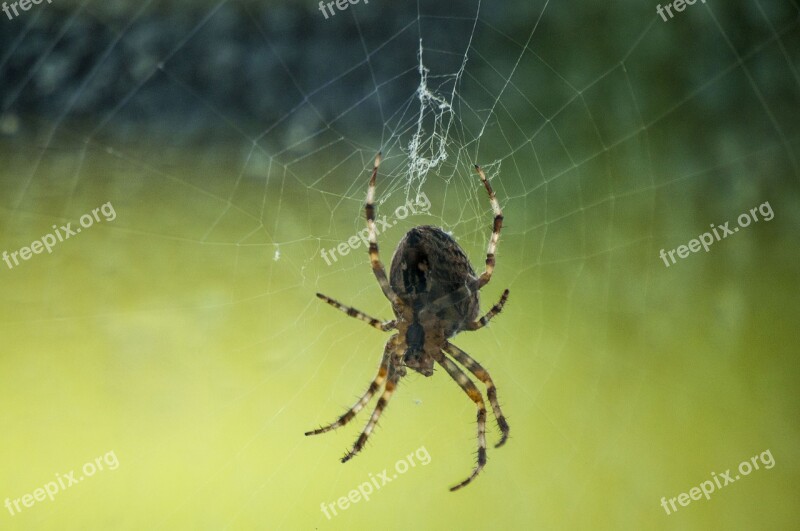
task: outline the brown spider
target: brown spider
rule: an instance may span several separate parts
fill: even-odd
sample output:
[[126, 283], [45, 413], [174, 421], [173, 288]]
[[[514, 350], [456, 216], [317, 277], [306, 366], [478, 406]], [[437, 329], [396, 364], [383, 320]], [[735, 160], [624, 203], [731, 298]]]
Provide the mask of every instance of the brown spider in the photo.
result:
[[455, 240], [436, 226], [419, 226], [410, 230], [398, 245], [393, 257], [388, 280], [379, 255], [375, 225], [376, 210], [374, 205], [376, 178], [382, 155], [378, 153], [369, 183], [365, 211], [369, 234], [369, 253], [373, 271], [384, 294], [391, 303], [396, 319], [383, 322], [319, 293], [318, 297], [352, 317], [359, 319], [381, 331], [398, 330], [387, 342], [377, 375], [361, 398], [335, 422], [304, 434], [315, 435], [346, 425], [367, 404], [378, 389], [385, 383], [383, 392], [368, 423], [350, 451], [340, 460], [344, 463], [355, 456], [363, 447], [400, 380], [409, 368], [427, 377], [432, 375], [434, 362], [442, 366], [477, 406], [478, 442], [477, 464], [470, 476], [449, 490], [454, 491], [469, 484], [479, 473], [486, 463], [486, 445], [485, 436], [486, 410], [483, 396], [474, 384], [445, 353], [450, 355], [487, 386], [486, 392], [502, 436], [496, 447], [502, 446], [508, 438], [509, 428], [497, 399], [495, 386], [488, 372], [476, 360], [447, 340], [459, 332], [479, 330], [503, 309], [509, 294], [507, 289], [487, 314], [479, 319], [479, 290], [490, 281], [495, 265], [495, 252], [503, 221], [502, 212], [493, 190], [481, 168], [474, 166], [488, 193], [494, 215], [493, 231], [488, 247], [485, 270], [478, 278], [464, 252]]

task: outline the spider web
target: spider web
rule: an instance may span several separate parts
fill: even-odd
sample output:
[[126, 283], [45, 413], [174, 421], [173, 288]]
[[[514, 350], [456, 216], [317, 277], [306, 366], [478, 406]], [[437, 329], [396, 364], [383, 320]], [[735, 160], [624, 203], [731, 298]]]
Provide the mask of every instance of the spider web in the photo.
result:
[[[794, 358], [796, 304], [782, 286], [795, 283], [800, 95], [800, 7], [793, 1], [699, 2], [665, 22], [642, 2], [436, 2], [424, 0], [404, 6], [361, 2], [327, 19], [309, 2], [84, 2], [36, 5], [15, 20], [2, 20], [0, 142], [4, 159], [0, 238], [9, 253], [110, 200], [118, 216], [11, 270], [0, 264], [4, 294], [0, 325], [9, 348], [0, 357], [0, 419], [9, 429], [0, 461], [3, 496], [16, 497], [108, 450], [116, 450], [121, 467], [4, 520], [3, 528], [188, 528], [361, 529], [371, 526], [495, 528], [666, 527], [668, 519], [686, 518], [695, 528], [730, 519], [750, 528], [796, 521], [797, 478], [781, 466], [668, 517], [658, 503], [769, 447], [787, 463], [798, 457], [791, 376], [799, 376]], [[491, 229], [491, 207], [472, 165], [482, 164], [506, 214], [494, 277], [482, 294], [484, 312], [509, 287], [508, 307], [484, 330], [452, 340], [491, 371], [513, 432], [505, 448], [491, 448], [498, 431], [488, 422], [489, 464], [472, 486], [455, 496], [446, 490], [471, 472], [476, 448], [473, 404], [444, 372], [404, 378], [362, 454], [344, 466], [337, 462], [368, 419], [370, 408], [344, 429], [307, 439], [301, 433], [337, 418], [373, 378], [386, 337], [316, 300], [317, 290], [383, 320], [393, 316], [371, 272], [361, 233], [367, 180], [377, 151], [382, 152], [377, 197], [383, 263], [408, 228], [433, 223], [454, 236], [480, 271]], [[657, 256], [768, 200], [776, 218], [745, 230], [667, 269]], [[424, 445], [431, 464], [417, 467], [330, 519], [320, 510]]]

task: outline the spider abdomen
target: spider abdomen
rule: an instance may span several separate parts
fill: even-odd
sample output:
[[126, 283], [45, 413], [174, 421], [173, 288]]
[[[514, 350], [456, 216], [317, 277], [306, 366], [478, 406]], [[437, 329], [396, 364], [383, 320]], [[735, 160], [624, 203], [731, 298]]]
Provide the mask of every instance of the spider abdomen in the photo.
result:
[[[457, 242], [438, 227], [430, 226], [419, 226], [410, 230], [400, 242], [393, 256], [390, 271], [390, 285], [403, 303], [412, 308], [416, 315], [437, 300], [475, 282], [477, 277], [466, 255]], [[445, 336], [450, 337], [462, 329], [464, 323], [474, 321], [479, 314], [479, 298], [476, 290], [438, 312], [437, 315], [444, 325]]]

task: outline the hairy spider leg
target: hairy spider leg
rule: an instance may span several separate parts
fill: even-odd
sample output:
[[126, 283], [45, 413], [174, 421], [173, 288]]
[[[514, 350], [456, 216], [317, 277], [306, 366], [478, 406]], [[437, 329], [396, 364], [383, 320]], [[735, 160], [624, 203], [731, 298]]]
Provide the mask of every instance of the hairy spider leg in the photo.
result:
[[482, 317], [476, 321], [468, 323], [466, 330], [473, 331], [478, 330], [487, 325], [492, 318], [501, 312], [509, 296], [509, 291], [507, 288], [501, 296], [500, 300]]
[[393, 349], [395, 334], [387, 343], [377, 374], [366, 391], [353, 406], [338, 419], [329, 425], [305, 433], [306, 436], [321, 434], [345, 425], [353, 419], [364, 407], [370, 400], [386, 379], [389, 368], [390, 353]]
[[459, 369], [457, 365], [442, 353], [438, 352], [435, 359], [459, 385], [469, 397], [477, 405], [477, 431], [478, 445], [477, 464], [471, 475], [458, 484], [450, 488], [451, 491], [455, 491], [469, 484], [480, 472], [484, 467], [486, 463], [486, 441], [485, 437], [486, 409], [482, 395], [472, 381]]
[[500, 441], [495, 445], [495, 449], [501, 447], [508, 439], [510, 428], [500, 407], [497, 397], [496, 388], [488, 371], [481, 366], [478, 362], [461, 349], [448, 342], [443, 349], [457, 361], [466, 368], [477, 378], [486, 385], [487, 391], [487, 396], [491, 405], [498, 427], [502, 434]]
[[396, 307], [402, 307], [402, 304], [398, 296], [391, 287], [385, 271], [384, 265], [381, 261], [377, 241], [377, 233], [375, 223], [376, 208], [374, 204], [376, 185], [377, 172], [382, 159], [380, 151], [376, 157], [372, 174], [369, 183], [365, 208], [365, 213], [369, 235], [369, 254], [372, 268], [376, 278], [386, 298]]
[[349, 316], [360, 320], [381, 331], [388, 331], [396, 328], [396, 320], [381, 321], [366, 314], [352, 307], [347, 306], [334, 299], [318, 292], [316, 296], [329, 304], [345, 313]]
[[379, 399], [369, 421], [351, 449], [342, 457], [341, 462], [344, 463], [348, 461], [362, 450], [368, 438], [378, 421], [396, 388], [398, 382], [402, 374], [396, 371], [394, 366], [391, 362], [389, 365], [389, 375], [383, 393]]
[[478, 290], [489, 282], [493, 273], [495, 265], [495, 254], [499, 238], [503, 223], [503, 214], [496, 196], [481, 167], [476, 164], [475, 168], [479, 175], [487, 191], [494, 214], [493, 228], [491, 237], [488, 245], [485, 270], [480, 276]]

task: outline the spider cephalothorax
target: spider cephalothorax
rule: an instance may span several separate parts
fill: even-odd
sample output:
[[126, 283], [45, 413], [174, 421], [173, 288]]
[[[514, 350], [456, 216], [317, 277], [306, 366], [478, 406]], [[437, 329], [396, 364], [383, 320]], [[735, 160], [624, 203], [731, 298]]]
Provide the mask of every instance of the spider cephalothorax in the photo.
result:
[[486, 410], [483, 397], [475, 385], [445, 353], [452, 357], [486, 385], [486, 393], [502, 435], [496, 447], [503, 445], [508, 438], [509, 428], [496, 397], [496, 389], [488, 372], [465, 352], [449, 342], [449, 338], [460, 332], [480, 329], [502, 310], [509, 293], [507, 289], [487, 314], [479, 319], [479, 290], [491, 280], [495, 262], [495, 252], [503, 220], [502, 212], [491, 186], [479, 165], [475, 167], [488, 193], [495, 216], [492, 233], [487, 253], [485, 271], [477, 277], [466, 255], [456, 241], [439, 228], [431, 226], [416, 226], [406, 234], [394, 253], [388, 279], [379, 255], [375, 225], [375, 209], [374, 202], [377, 173], [381, 158], [378, 153], [369, 184], [365, 209], [369, 235], [369, 253], [373, 271], [384, 294], [391, 303], [396, 319], [382, 322], [319, 293], [318, 297], [351, 316], [359, 319], [382, 331], [397, 330], [387, 341], [377, 376], [356, 404], [336, 421], [324, 427], [305, 433], [312, 435], [326, 432], [346, 424], [363, 408], [383, 384], [384, 390], [366, 427], [352, 448], [341, 460], [346, 462], [361, 450], [401, 378], [411, 369], [427, 377], [432, 375], [435, 362], [443, 367], [475, 403], [478, 409], [478, 454], [477, 465], [470, 476], [450, 490], [456, 490], [468, 484], [484, 467], [486, 460], [485, 428]]

